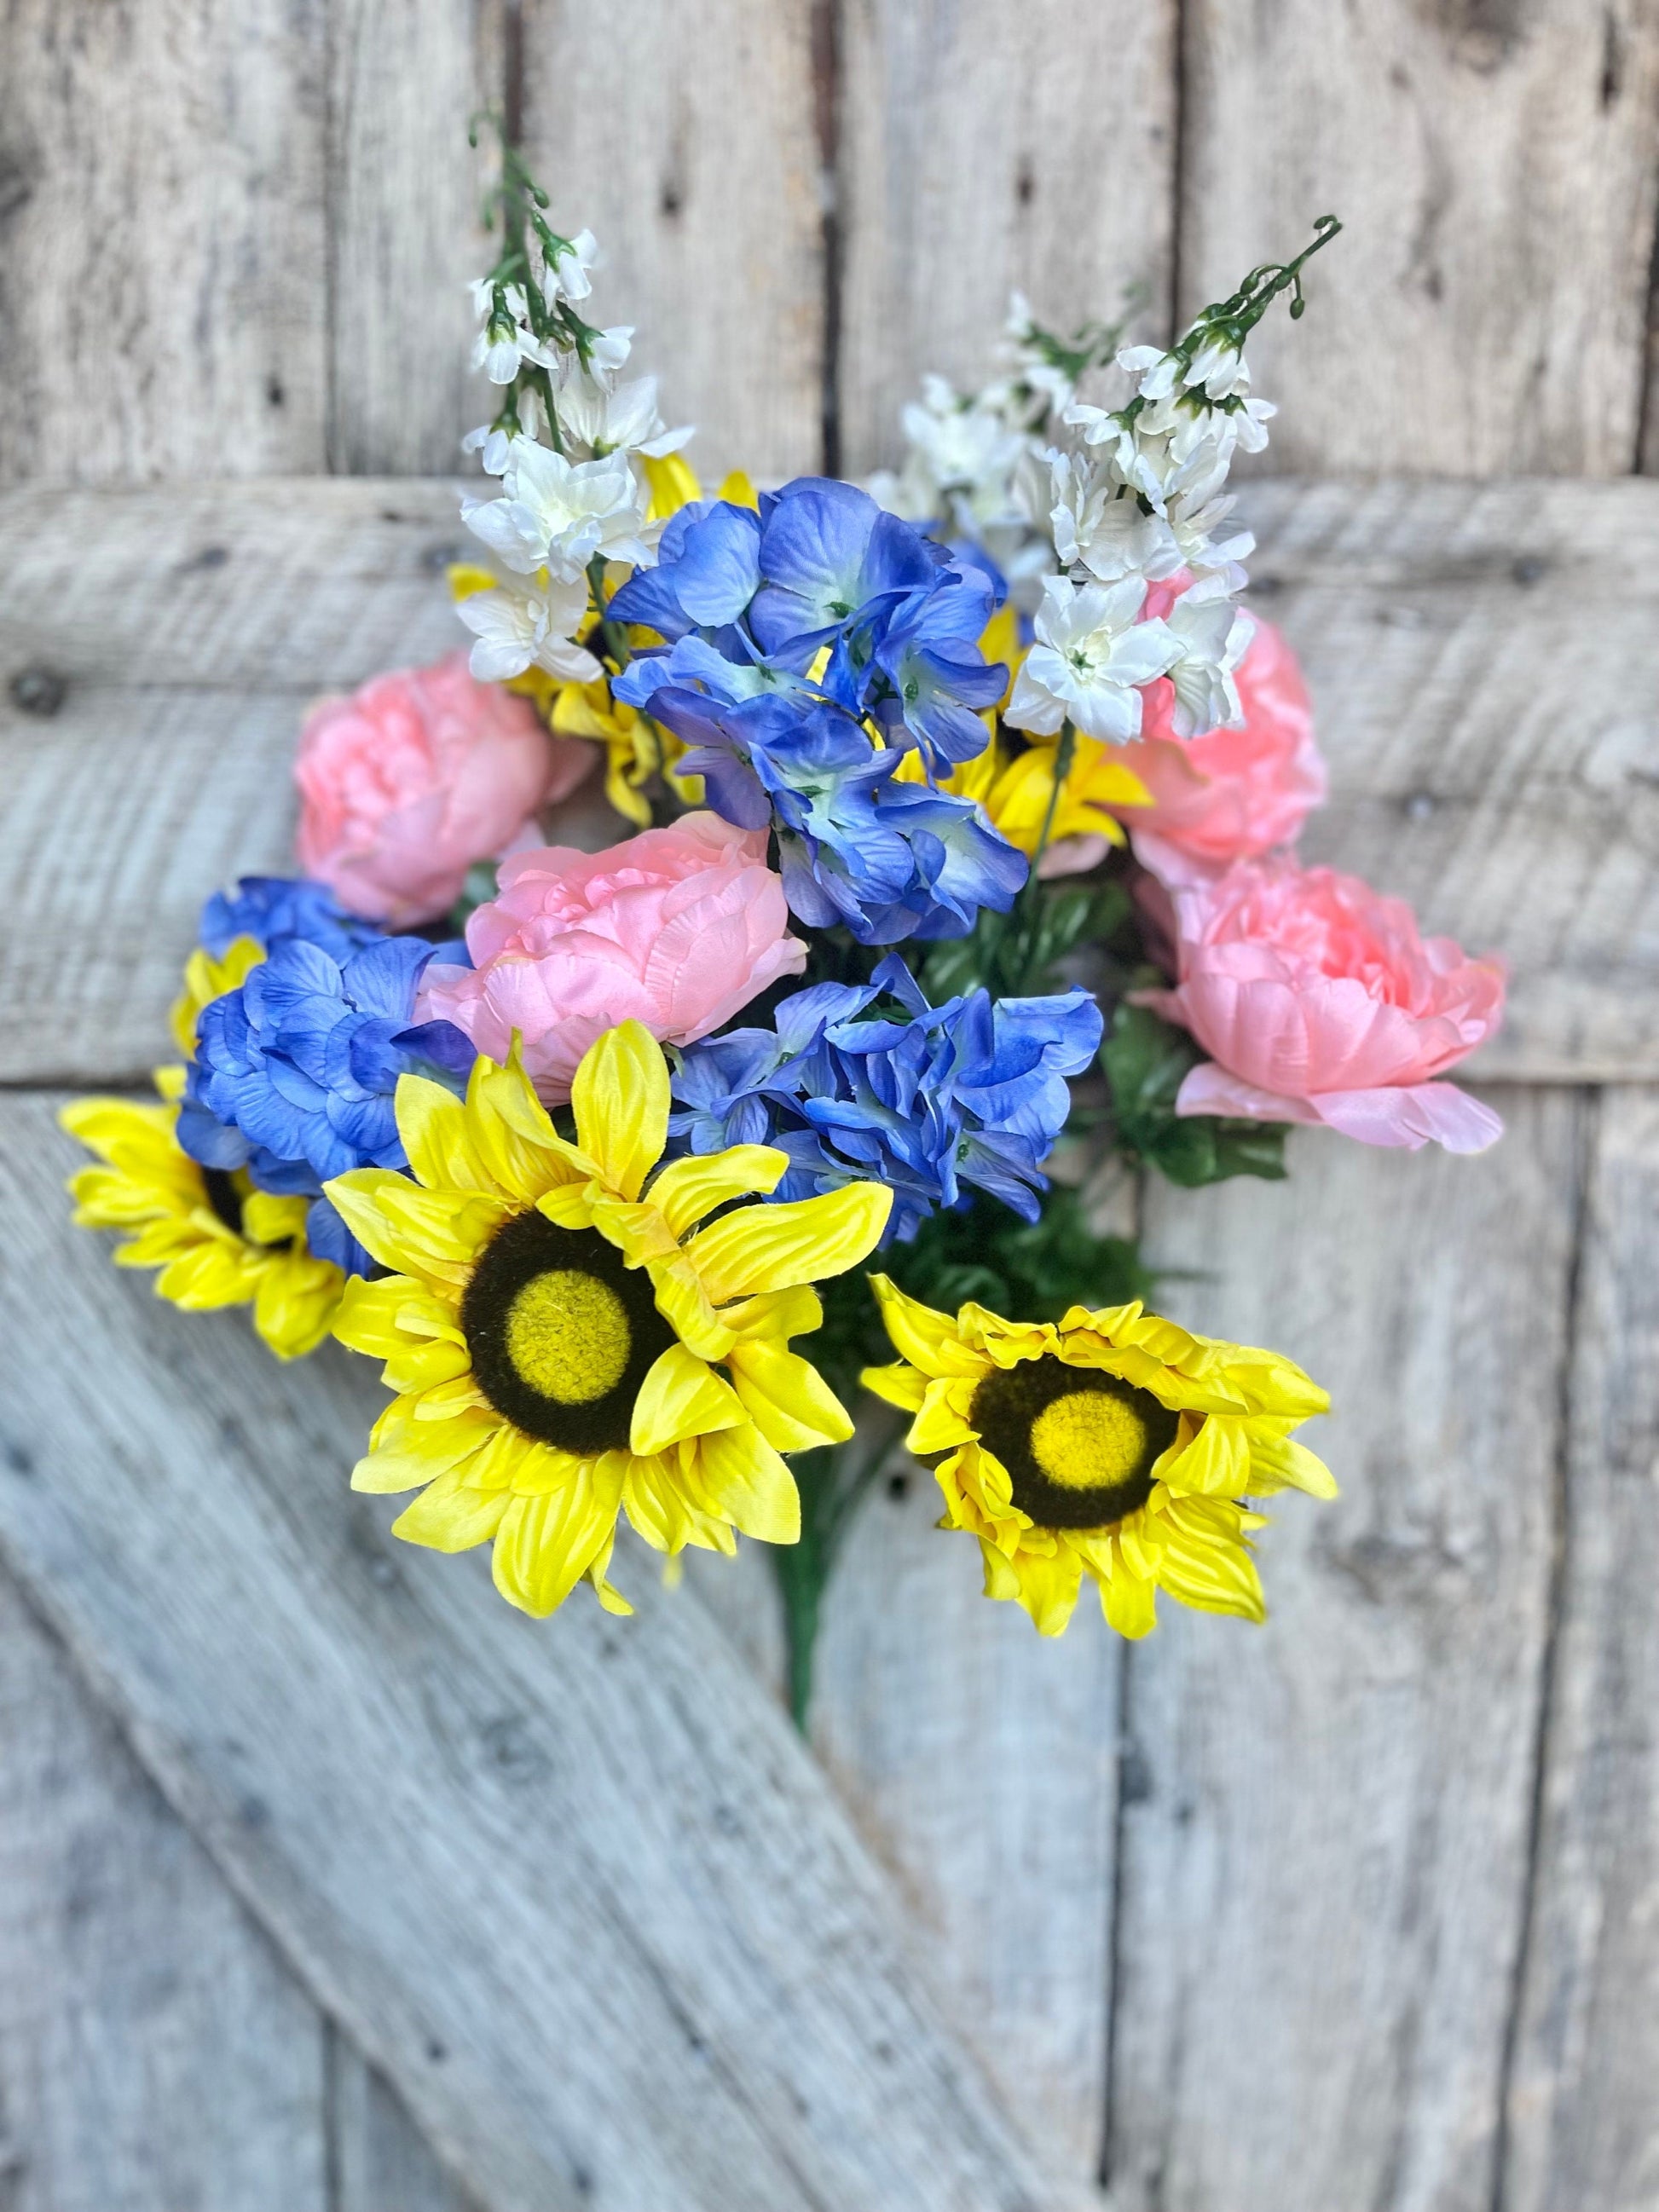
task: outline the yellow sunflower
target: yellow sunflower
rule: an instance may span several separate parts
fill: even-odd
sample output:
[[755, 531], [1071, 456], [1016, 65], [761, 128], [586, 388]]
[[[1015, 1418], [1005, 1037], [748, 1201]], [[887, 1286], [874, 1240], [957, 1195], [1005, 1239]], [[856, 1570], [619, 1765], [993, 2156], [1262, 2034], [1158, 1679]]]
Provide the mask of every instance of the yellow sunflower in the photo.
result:
[[1085, 1571], [1097, 1583], [1106, 1619], [1123, 1636], [1139, 1638], [1154, 1626], [1157, 1589], [1197, 1609], [1262, 1620], [1266, 1609], [1247, 1534], [1264, 1521], [1237, 1501], [1293, 1486], [1324, 1498], [1337, 1494], [1329, 1470], [1290, 1432], [1328, 1406], [1328, 1395], [1293, 1364], [1274, 1353], [1194, 1335], [1133, 1304], [1109, 1310], [1071, 1309], [1058, 1324], [1013, 1324], [970, 1303], [953, 1318], [914, 1301], [878, 1275], [871, 1278], [899, 1362], [864, 1371], [866, 1387], [915, 1415], [908, 1446], [933, 1466], [947, 1508], [939, 1526], [970, 1530], [981, 1541], [988, 1597], [1018, 1600], [1042, 1635], [1059, 1635], [1070, 1620]]
[[80, 1170], [69, 1182], [77, 1225], [131, 1232], [112, 1255], [119, 1266], [157, 1268], [156, 1293], [189, 1311], [252, 1304], [254, 1328], [272, 1352], [285, 1360], [307, 1353], [329, 1334], [344, 1280], [338, 1268], [310, 1253], [304, 1234], [308, 1200], [254, 1190], [245, 1173], [204, 1169], [183, 1152], [174, 1133], [185, 1071], [173, 1066], [156, 1072], [160, 1103], [111, 1097], [81, 1099], [60, 1109], [59, 1122], [100, 1164]]
[[199, 945], [190, 954], [184, 973], [184, 987], [170, 1012], [170, 1027], [177, 1048], [187, 1059], [195, 1055], [198, 1025], [201, 1013], [210, 1002], [238, 988], [265, 957], [264, 947], [252, 936], [243, 933], [232, 940], [222, 955], [216, 957]]
[[348, 1346], [385, 1359], [384, 1380], [399, 1394], [378, 1422], [353, 1484], [370, 1492], [424, 1488], [393, 1526], [408, 1540], [457, 1552], [492, 1539], [495, 1586], [515, 1607], [544, 1617], [585, 1577], [609, 1610], [629, 1609], [606, 1580], [618, 1511], [658, 1550], [735, 1549], [736, 1531], [783, 1544], [799, 1537], [799, 1494], [781, 1454], [845, 1439], [853, 1425], [813, 1365], [787, 1347], [823, 1320], [812, 1281], [841, 1273], [868, 1255], [887, 1223], [891, 1192], [866, 1182], [797, 1203], [733, 1206], [775, 1188], [788, 1165], [781, 1150], [753, 1145], [658, 1165], [667, 1137], [670, 1084], [663, 1050], [636, 1021], [605, 1034], [585, 1055], [574, 1081], [574, 1143], [561, 1139], [514, 1056], [505, 1068], [479, 1058], [464, 1103], [438, 1085], [407, 1075], [398, 1082], [395, 1110], [413, 1175], [362, 1169], [330, 1182], [326, 1191], [371, 1255], [398, 1273], [349, 1285], [335, 1332]]
[[[994, 733], [983, 751], [938, 781], [939, 789], [979, 801], [999, 832], [1028, 856], [1034, 853], [1048, 815], [1057, 764], [1059, 738], [1037, 738], [1018, 751], [1002, 735]], [[1150, 805], [1152, 794], [1124, 760], [1126, 750], [1076, 732], [1071, 766], [1061, 785], [1048, 833], [1051, 845], [1070, 836], [1097, 835], [1118, 846], [1127, 842], [1124, 829], [1105, 807]], [[919, 753], [911, 750], [896, 773], [899, 780], [924, 782], [927, 775]]]

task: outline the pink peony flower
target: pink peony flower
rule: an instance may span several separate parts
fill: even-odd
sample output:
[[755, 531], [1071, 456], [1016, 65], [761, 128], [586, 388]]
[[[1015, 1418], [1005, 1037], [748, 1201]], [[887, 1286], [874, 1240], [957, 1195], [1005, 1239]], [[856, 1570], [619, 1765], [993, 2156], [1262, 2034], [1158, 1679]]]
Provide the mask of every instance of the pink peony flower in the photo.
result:
[[1308, 813], [1326, 797], [1326, 768], [1314, 739], [1310, 702], [1294, 653], [1278, 629], [1255, 617], [1254, 633], [1236, 674], [1244, 723], [1182, 741], [1172, 736], [1173, 687], [1163, 678], [1144, 694], [1142, 741], [1126, 750], [1125, 760], [1152, 794], [1153, 807], [1115, 810], [1130, 831], [1137, 860], [1173, 887], [1294, 842]]
[[1177, 1097], [1176, 1112], [1325, 1124], [1368, 1144], [1416, 1149], [1432, 1138], [1454, 1152], [1480, 1152], [1501, 1135], [1502, 1123], [1492, 1110], [1451, 1084], [1432, 1081], [1494, 1032], [1502, 1017], [1505, 973], [1498, 962], [1470, 960], [1449, 938], [1421, 939], [1410, 908], [1326, 866], [1303, 870], [1286, 860], [1242, 860], [1215, 879], [1175, 889], [1181, 979], [1174, 990], [1141, 994], [1143, 1002], [1188, 1029], [1212, 1058], [1190, 1070]]
[[475, 911], [465, 930], [472, 970], [433, 963], [416, 1000], [416, 1020], [451, 1020], [493, 1060], [506, 1060], [514, 1030], [521, 1033], [525, 1067], [547, 1103], [568, 1100], [576, 1067], [587, 1047], [605, 1030], [632, 1017], [663, 1042], [684, 1045], [716, 1030], [777, 977], [801, 972], [807, 948], [787, 933], [788, 915], [781, 878], [765, 866], [765, 834], [742, 830], [708, 811], [699, 811], [592, 854], [560, 847], [518, 853], [501, 866], [500, 896]]
[[302, 804], [295, 849], [306, 874], [325, 883], [352, 911], [401, 927], [434, 920], [456, 902], [471, 863], [499, 855], [520, 838], [539, 806], [567, 796], [594, 765], [599, 752], [586, 742], [550, 738], [526, 700], [471, 678], [464, 648], [427, 668], [392, 672], [376, 677], [348, 698], [328, 698], [313, 708], [303, 727], [295, 771]]

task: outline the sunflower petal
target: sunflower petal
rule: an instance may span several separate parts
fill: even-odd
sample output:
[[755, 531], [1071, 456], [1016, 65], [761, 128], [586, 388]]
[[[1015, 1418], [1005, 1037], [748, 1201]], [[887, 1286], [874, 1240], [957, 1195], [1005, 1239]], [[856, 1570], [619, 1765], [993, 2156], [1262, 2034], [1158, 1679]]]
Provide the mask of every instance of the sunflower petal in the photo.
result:
[[1176, 1443], [1158, 1460], [1153, 1471], [1157, 1478], [1178, 1492], [1229, 1498], [1242, 1496], [1249, 1487], [1252, 1459], [1247, 1434], [1241, 1418], [1211, 1413], [1197, 1419], [1195, 1431], [1192, 1415], [1183, 1415]]
[[666, 1142], [670, 1098], [669, 1071], [661, 1048], [641, 1023], [631, 1019], [605, 1033], [586, 1053], [574, 1079], [572, 1095], [579, 1148], [599, 1169], [605, 1181], [625, 1199], [637, 1200], [648, 1170], [659, 1160]]
[[649, 1202], [663, 1214], [673, 1236], [678, 1239], [716, 1206], [738, 1197], [770, 1193], [787, 1171], [790, 1156], [775, 1146], [745, 1144], [714, 1155], [688, 1155], [665, 1166], [650, 1186]]
[[804, 1200], [746, 1207], [726, 1216], [700, 1233], [685, 1247], [715, 1304], [746, 1294], [775, 1291], [841, 1274], [870, 1255], [886, 1225], [892, 1202], [892, 1191], [885, 1186], [861, 1181]]
[[621, 1492], [621, 1478], [606, 1465], [618, 1455], [607, 1454], [599, 1462], [584, 1462], [576, 1476], [562, 1489], [532, 1496], [514, 1496], [497, 1528], [491, 1569], [497, 1589], [507, 1601], [535, 1618], [544, 1618], [558, 1607], [611, 1540]]
[[664, 1451], [678, 1443], [747, 1421], [748, 1416], [738, 1393], [681, 1342], [665, 1350], [653, 1364], [641, 1384], [632, 1413], [629, 1443], [635, 1455], [647, 1457]]
[[1135, 1573], [1118, 1552], [1111, 1571], [1099, 1582], [1103, 1613], [1110, 1626], [1127, 1640], [1139, 1641], [1156, 1627], [1156, 1584], [1151, 1577]]
[[869, 1279], [890, 1340], [904, 1359], [929, 1376], [965, 1376], [983, 1375], [988, 1364], [985, 1355], [962, 1344], [954, 1319], [907, 1297], [884, 1275], [874, 1274]]
[[381, 1265], [457, 1288], [467, 1280], [481, 1249], [515, 1210], [501, 1199], [472, 1191], [427, 1190], [397, 1170], [369, 1168], [351, 1170], [325, 1183], [325, 1190], [356, 1237]]
[[1338, 1486], [1326, 1464], [1310, 1449], [1291, 1437], [1264, 1431], [1261, 1422], [1247, 1422], [1244, 1425], [1249, 1448], [1249, 1475], [1245, 1488], [1251, 1495], [1271, 1495], [1285, 1486], [1294, 1486], [1315, 1497], [1328, 1499], [1340, 1495]]
[[859, 1376], [862, 1387], [884, 1401], [907, 1411], [915, 1411], [921, 1406], [929, 1378], [903, 1360], [886, 1365], [866, 1367]]
[[444, 1086], [418, 1075], [401, 1075], [394, 1093], [397, 1125], [415, 1179], [429, 1189], [473, 1190], [501, 1194], [502, 1188], [473, 1139], [471, 1123], [465, 1105]]
[[837, 1396], [809, 1360], [779, 1346], [762, 1340], [736, 1344], [727, 1359], [736, 1394], [766, 1441], [780, 1452], [799, 1451], [844, 1441], [854, 1434], [854, 1424]]
[[798, 1542], [800, 1531], [799, 1501], [795, 1482], [784, 1460], [752, 1423], [745, 1421], [742, 1426], [702, 1437], [698, 1446], [699, 1468], [714, 1501], [740, 1531], [760, 1540], [785, 1545]]
[[434, 1481], [392, 1522], [391, 1533], [404, 1540], [451, 1554], [470, 1549], [495, 1536], [512, 1500], [507, 1492], [483, 1490], [468, 1485], [464, 1468]]

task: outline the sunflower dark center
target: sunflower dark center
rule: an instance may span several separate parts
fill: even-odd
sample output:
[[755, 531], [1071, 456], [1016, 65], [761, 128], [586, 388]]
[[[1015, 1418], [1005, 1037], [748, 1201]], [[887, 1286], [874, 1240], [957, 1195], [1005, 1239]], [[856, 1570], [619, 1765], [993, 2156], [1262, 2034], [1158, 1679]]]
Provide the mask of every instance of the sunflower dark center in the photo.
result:
[[589, 1454], [628, 1448], [633, 1406], [650, 1366], [676, 1340], [654, 1304], [648, 1276], [625, 1267], [621, 1254], [594, 1230], [564, 1230], [532, 1211], [509, 1220], [485, 1248], [463, 1297], [461, 1317], [477, 1382], [496, 1411], [526, 1433], [572, 1452]]
[[204, 1167], [201, 1171], [209, 1205], [215, 1214], [234, 1234], [243, 1235], [243, 1213], [242, 1200], [232, 1173], [221, 1169]]
[[1009, 1471], [1014, 1504], [1039, 1526], [1057, 1528], [1097, 1528], [1120, 1521], [1145, 1504], [1153, 1487], [1152, 1467], [1177, 1435], [1178, 1418], [1150, 1394], [1115, 1376], [1047, 1356], [988, 1374], [975, 1391], [970, 1419], [986, 1445]]

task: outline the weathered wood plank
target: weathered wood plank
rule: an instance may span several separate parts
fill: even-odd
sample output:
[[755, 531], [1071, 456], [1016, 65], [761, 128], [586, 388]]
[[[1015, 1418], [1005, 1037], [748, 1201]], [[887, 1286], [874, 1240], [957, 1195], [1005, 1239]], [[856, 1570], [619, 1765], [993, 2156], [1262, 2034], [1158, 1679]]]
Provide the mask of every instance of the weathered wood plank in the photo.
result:
[[[0, 1544], [171, 1796], [317, 1997], [389, 2077], [442, 2156], [490, 2212], [670, 2204], [741, 2212], [853, 2203], [981, 2210], [1064, 2203], [1002, 2118], [979, 2070], [949, 2040], [902, 1950], [884, 1888], [792, 1731], [687, 1592], [667, 1596], [639, 1558], [621, 1564], [640, 1615], [626, 1625], [576, 1608], [550, 1630], [512, 1614], [490, 1589], [483, 1563], [421, 1555], [386, 1538], [384, 1507], [349, 1495], [344, 1471], [380, 1394], [366, 1364], [321, 1354], [299, 1373], [277, 1370], [235, 1316], [183, 1321], [66, 1223], [49, 1101], [16, 1098], [0, 1118], [8, 1222], [0, 1300], [14, 1372], [0, 1460]], [[99, 1389], [84, 1389], [81, 1347], [99, 1346]]]
[[165, 1803], [9, 1578], [0, 1575], [0, 2195], [11, 2212], [167, 2212], [195, 2205], [222, 2212], [326, 2212], [322, 2021], [201, 1849]]
[[[1659, 488], [1636, 479], [1607, 486], [1558, 479], [1503, 484], [1255, 485], [1248, 505], [1261, 537], [1258, 604], [1283, 623], [1306, 661], [1333, 775], [1332, 804], [1310, 822], [1304, 849], [1414, 901], [1426, 927], [1508, 956], [1514, 976], [1509, 1022], [1479, 1063], [1488, 1076], [1540, 1080], [1659, 1077], [1659, 716], [1651, 668], [1659, 598]], [[394, 663], [435, 657], [459, 639], [441, 571], [466, 542], [444, 483], [334, 480], [66, 497], [26, 487], [0, 497], [0, 676], [45, 671], [67, 687], [56, 715], [28, 714], [0, 690], [0, 751], [8, 775], [0, 848], [9, 926], [0, 941], [0, 1074], [10, 1079], [135, 1077], [160, 1049], [162, 1016], [204, 891], [237, 867], [283, 865], [289, 840], [288, 757], [305, 700]]]
[[341, 473], [437, 473], [458, 467], [460, 435], [490, 411], [487, 386], [467, 368], [475, 324], [464, 286], [488, 267], [495, 252], [479, 216], [483, 169], [466, 143], [472, 117], [502, 102], [501, 0], [425, 0], [416, 9], [382, 0], [329, 0], [330, 468]]
[[1082, 2179], [1098, 2171], [1110, 1973], [1109, 1947], [1115, 1805], [1119, 1647], [1098, 1617], [1081, 1618], [1062, 1643], [1039, 1640], [1018, 1608], [985, 1602], [977, 1547], [936, 1530], [940, 1504], [930, 1475], [902, 1455], [861, 1510], [830, 1587], [818, 1654], [811, 1738], [856, 1821], [887, 1866], [953, 1994], [953, 2009], [1017, 2111]]
[[1656, 1296], [1652, 1226], [1659, 1198], [1659, 1108], [1650, 1093], [1613, 1089], [1603, 1099], [1588, 1201], [1566, 1482], [1563, 1598], [1540, 1810], [1537, 1874], [1509, 2114], [1510, 2165], [1502, 2200], [1506, 2212], [1575, 2212], [1591, 2205], [1632, 2212], [1659, 2197], [1659, 1296]]
[[233, 10], [201, 0], [14, 0], [0, 28], [0, 75], [8, 95], [0, 197], [8, 267], [0, 295], [0, 482], [25, 477], [88, 482], [318, 470], [325, 465], [327, 365], [324, 29], [321, 0], [244, 0]]
[[1313, 264], [1314, 310], [1299, 325], [1273, 317], [1251, 343], [1259, 389], [1282, 405], [1269, 463], [1286, 471], [1443, 472], [1480, 477], [1528, 470], [1616, 477], [1634, 466], [1656, 200], [1652, 120], [1659, 92], [1659, 17], [1644, 0], [1369, 0], [1361, 9], [1293, 0], [1266, 9], [1198, 0], [1188, 13], [1181, 270], [1183, 313], [1225, 295], [1251, 265], [1299, 249], [1316, 214], [1335, 210], [1348, 233]]
[[1543, 1080], [1659, 1075], [1659, 694], [1653, 667], [1659, 605], [1640, 578], [1659, 552], [1659, 507], [1648, 483], [1538, 480], [1494, 484], [1257, 485], [1249, 509], [1262, 543], [1252, 567], [1262, 608], [1283, 624], [1304, 660], [1332, 771], [1332, 802], [1308, 824], [1305, 856], [1351, 869], [1415, 903], [1425, 927], [1508, 957], [1514, 980], [1506, 1026], [1476, 1063], [1486, 1077]]
[[1375, 2203], [1419, 2212], [1489, 2212], [1506, 2027], [1522, 1926], [1553, 1544], [1580, 1115], [1569, 1093], [1507, 1091], [1505, 1142], [1477, 1162], [1293, 1138], [1290, 1184], [1149, 1194], [1149, 1257], [1200, 1279], [1170, 1282], [1169, 1304], [1202, 1328], [1285, 1349], [1332, 1389], [1337, 1415], [1309, 1432], [1345, 1486], [1338, 1504], [1283, 1503], [1259, 1547], [1273, 1618], [1260, 1633], [1177, 1611], [1129, 1659], [1127, 1758], [1109, 2154], [1115, 2203], [1194, 2212], [1322, 2212]]
[[688, 457], [711, 485], [732, 467], [773, 483], [817, 466], [820, 457], [823, 314], [821, 190], [811, 53], [812, 0], [611, 0], [602, 18], [552, 0], [525, 0], [522, 14], [524, 140], [534, 171], [550, 193], [555, 224], [593, 229], [608, 257], [592, 301], [603, 321], [635, 325], [632, 373], [658, 374], [665, 419], [700, 426]]
[[[844, 11], [838, 199], [842, 227], [842, 326], [839, 380], [844, 465], [857, 473], [896, 458], [900, 407], [930, 369], [969, 389], [989, 379], [1011, 288], [1024, 290], [1039, 316], [1064, 331], [1094, 315], [1115, 316], [1132, 285], [1145, 296], [1139, 323], [1161, 335], [1167, 318], [1175, 190], [1175, 4], [1114, 0], [1086, 9], [1012, 9], [986, 0], [854, 0]], [[1103, 121], [1103, 88], [1109, 82], [1111, 120]]]
[[444, 2172], [391, 2087], [343, 2038], [331, 2033], [328, 2056], [333, 2193], [328, 2212], [469, 2212], [463, 2194]]

